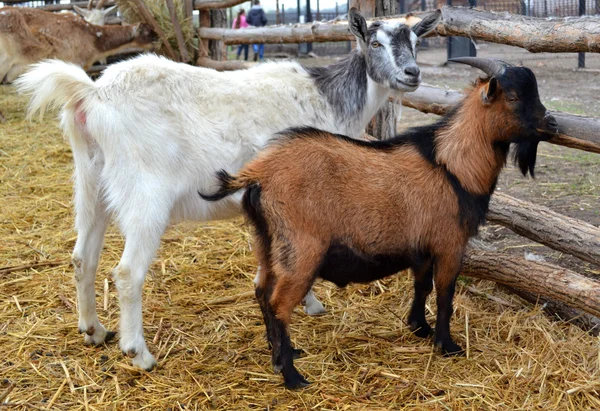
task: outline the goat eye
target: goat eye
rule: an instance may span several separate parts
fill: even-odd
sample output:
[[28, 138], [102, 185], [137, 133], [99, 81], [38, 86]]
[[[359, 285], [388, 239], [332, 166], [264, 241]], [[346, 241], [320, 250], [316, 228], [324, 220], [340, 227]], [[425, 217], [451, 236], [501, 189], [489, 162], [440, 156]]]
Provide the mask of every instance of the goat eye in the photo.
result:
[[375, 48], [379, 47], [381, 44], [379, 42], [375, 41], [372, 43], [372, 47]]
[[515, 97], [509, 97], [508, 100], [509, 102], [513, 102], [517, 101], [517, 98]]

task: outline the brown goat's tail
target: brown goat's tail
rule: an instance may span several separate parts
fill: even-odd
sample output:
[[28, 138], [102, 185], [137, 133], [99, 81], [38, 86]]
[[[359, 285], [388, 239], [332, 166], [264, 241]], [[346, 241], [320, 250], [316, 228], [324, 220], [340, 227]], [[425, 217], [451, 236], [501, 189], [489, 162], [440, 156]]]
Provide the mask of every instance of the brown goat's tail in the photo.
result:
[[230, 175], [227, 171], [221, 170], [216, 173], [216, 176], [219, 182], [219, 187], [218, 191], [212, 194], [206, 194], [199, 192], [198, 193], [202, 199], [213, 202], [220, 200], [233, 194], [257, 181], [257, 177], [249, 175], [248, 173], [242, 172], [235, 176]]

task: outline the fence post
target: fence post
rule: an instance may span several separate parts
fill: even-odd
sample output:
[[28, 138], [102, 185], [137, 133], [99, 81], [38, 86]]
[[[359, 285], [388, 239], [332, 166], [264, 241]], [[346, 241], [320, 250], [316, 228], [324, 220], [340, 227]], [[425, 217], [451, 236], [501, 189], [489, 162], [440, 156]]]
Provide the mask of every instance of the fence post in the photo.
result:
[[[585, 54], [584, 52], [580, 52], [579, 54], [578, 52], [578, 68], [585, 68]], [[579, 0], [579, 16], [581, 16], [585, 15], [586, 9], [586, 0]]]

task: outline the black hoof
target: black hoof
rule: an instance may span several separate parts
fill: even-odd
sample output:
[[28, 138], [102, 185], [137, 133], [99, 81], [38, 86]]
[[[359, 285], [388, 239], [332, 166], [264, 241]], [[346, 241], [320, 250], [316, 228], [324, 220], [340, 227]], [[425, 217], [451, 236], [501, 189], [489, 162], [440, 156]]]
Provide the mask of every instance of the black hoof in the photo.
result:
[[116, 335], [116, 332], [112, 331], [107, 331], [104, 341], [104, 343], [107, 343], [113, 340]]
[[305, 352], [301, 349], [292, 348], [292, 357], [294, 360], [300, 358], [301, 358], [304, 353]]
[[433, 329], [427, 323], [421, 324], [414, 322], [409, 324], [409, 327], [413, 334], [418, 337], [423, 338], [427, 338], [431, 337], [434, 333]]
[[292, 375], [284, 376], [284, 381], [286, 389], [294, 390], [303, 388], [311, 384], [302, 375], [295, 370], [294, 369]]
[[436, 347], [440, 348], [441, 353], [444, 357], [459, 356], [465, 356], [465, 351], [461, 347], [452, 341], [442, 342], [436, 343]]

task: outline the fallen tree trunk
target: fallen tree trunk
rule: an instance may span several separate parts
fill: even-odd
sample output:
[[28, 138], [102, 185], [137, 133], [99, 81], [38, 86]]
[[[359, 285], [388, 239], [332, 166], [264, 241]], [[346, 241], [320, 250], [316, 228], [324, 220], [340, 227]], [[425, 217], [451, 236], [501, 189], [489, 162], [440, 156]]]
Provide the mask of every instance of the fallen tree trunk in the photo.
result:
[[[495, 13], [459, 7], [442, 7], [443, 18], [438, 26], [437, 33], [443, 36], [464, 36], [473, 39], [518, 46], [533, 52], [600, 52], [600, 18], [591, 16], [572, 18], [536, 18], [512, 15], [508, 13]], [[203, 38], [223, 41], [227, 44], [323, 42], [353, 40], [353, 36], [348, 29], [347, 20], [336, 21], [242, 29], [226, 29], [200, 28], [199, 35]], [[421, 16], [429, 12], [421, 12], [404, 16], [400, 15], [368, 19], [368, 23], [375, 21], [385, 21], [392, 24], [408, 20], [407, 24], [412, 25], [421, 20]]]
[[512, 15], [506, 12], [498, 13], [459, 7], [444, 7], [442, 11], [443, 17], [443, 23], [438, 26], [438, 33], [443, 36], [461, 36], [473, 39], [521, 47], [531, 52], [600, 52], [600, 18], [589, 16], [562, 18], [537, 18]]
[[559, 301], [570, 307], [578, 309], [595, 316], [600, 316], [600, 282], [583, 276], [570, 270], [547, 263], [531, 262], [519, 257], [497, 252], [469, 249], [464, 258], [462, 274], [469, 276], [493, 281], [512, 288], [529, 292], [551, 300]]
[[517, 233], [556, 250], [567, 253], [594, 264], [600, 264], [600, 229], [592, 225], [579, 220], [562, 215], [553, 211], [546, 207], [538, 205], [496, 192], [492, 198], [487, 217], [488, 221], [502, 225]]
[[[559, 112], [551, 112], [555, 117], [559, 125], [559, 134], [547, 142], [555, 144], [597, 153], [600, 153], [600, 119], [580, 116]], [[422, 112], [443, 115], [453, 108], [462, 98], [463, 94], [457, 91], [451, 90], [446, 90], [426, 85], [421, 85], [415, 92], [405, 93], [402, 99], [402, 105], [409, 107], [414, 108]]]

